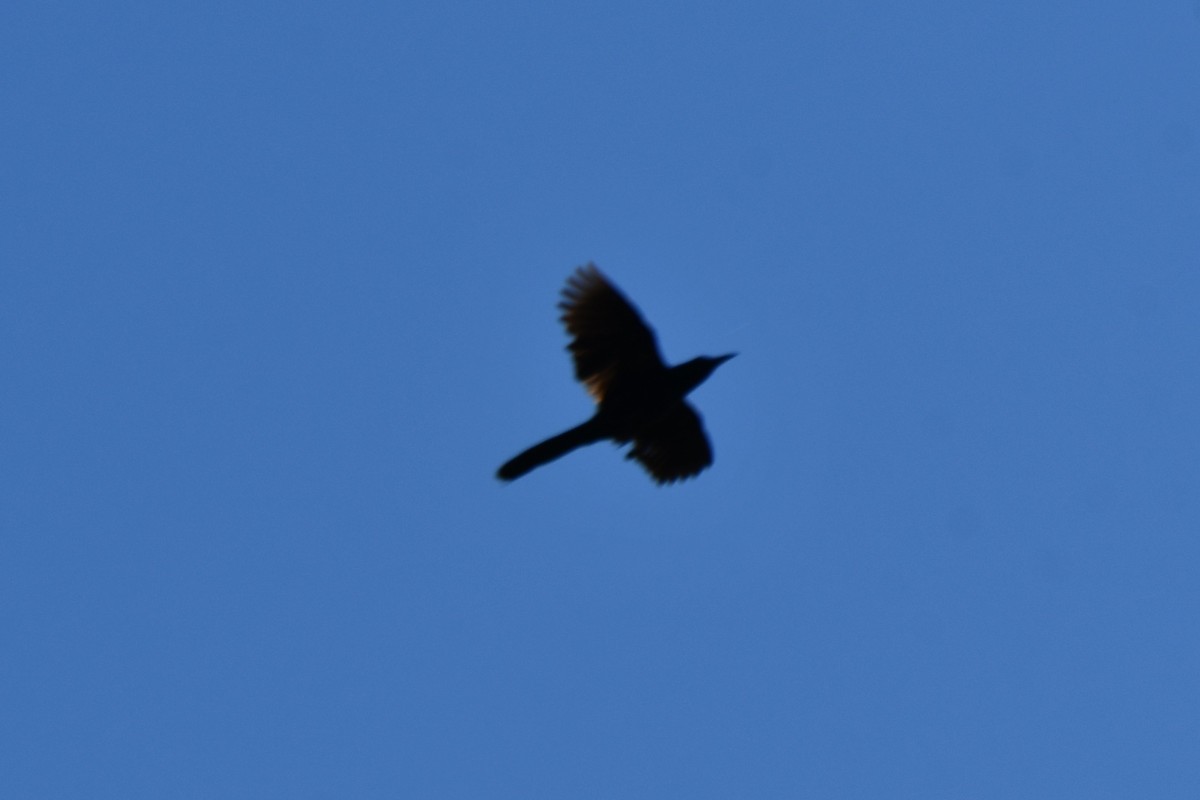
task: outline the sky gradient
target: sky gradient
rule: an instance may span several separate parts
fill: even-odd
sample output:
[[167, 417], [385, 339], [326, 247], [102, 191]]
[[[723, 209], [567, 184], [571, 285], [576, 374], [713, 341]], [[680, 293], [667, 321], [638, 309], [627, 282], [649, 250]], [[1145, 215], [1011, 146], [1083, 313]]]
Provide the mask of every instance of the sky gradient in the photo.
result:
[[[1065, 798], [1193, 798], [1200, 783], [1200, 377], [1200, 6], [1194, 3], [443, 3], [16, 3], [0, 9], [0, 370], [0, 796], [15, 798]], [[523, 447], [587, 418], [591, 403], [572, 375], [554, 303], [571, 270], [593, 260], [643, 311], [667, 360], [739, 352], [694, 394], [717, 459], [696, 481], [660, 489], [609, 444], [595, 445], [504, 486], [493, 471]]]

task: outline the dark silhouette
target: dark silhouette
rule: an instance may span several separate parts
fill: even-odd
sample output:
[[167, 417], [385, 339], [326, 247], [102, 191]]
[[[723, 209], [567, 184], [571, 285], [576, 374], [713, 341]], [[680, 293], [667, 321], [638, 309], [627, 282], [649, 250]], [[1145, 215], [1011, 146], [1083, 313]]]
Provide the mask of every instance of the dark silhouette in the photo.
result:
[[497, 477], [508, 482], [581, 446], [609, 438], [619, 444], [634, 444], [625, 457], [638, 460], [660, 486], [694, 476], [713, 463], [712, 452], [699, 415], [683, 398], [733, 355], [701, 357], [667, 368], [658, 351], [655, 335], [632, 304], [590, 263], [570, 276], [559, 306], [566, 329], [573, 338], [567, 349], [572, 353], [576, 374], [598, 405], [592, 419], [529, 448], [499, 467]]

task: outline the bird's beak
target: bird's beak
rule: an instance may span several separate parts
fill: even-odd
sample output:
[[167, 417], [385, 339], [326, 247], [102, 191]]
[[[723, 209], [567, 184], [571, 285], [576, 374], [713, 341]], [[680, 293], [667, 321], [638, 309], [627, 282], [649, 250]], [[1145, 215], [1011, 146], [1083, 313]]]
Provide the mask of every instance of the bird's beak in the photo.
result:
[[731, 353], [716, 357], [718, 364], [726, 363], [725, 362], [735, 357], [738, 353]]

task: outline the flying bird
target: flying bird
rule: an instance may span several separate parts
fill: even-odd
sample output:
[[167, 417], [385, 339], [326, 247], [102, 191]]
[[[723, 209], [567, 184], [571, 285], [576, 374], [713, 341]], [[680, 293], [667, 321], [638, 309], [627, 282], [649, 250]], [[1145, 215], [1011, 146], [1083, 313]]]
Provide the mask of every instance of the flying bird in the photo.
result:
[[699, 415], [684, 397], [707, 379], [718, 366], [736, 355], [702, 356], [668, 368], [660, 355], [653, 330], [644, 322], [637, 310], [597, 268], [591, 263], [577, 269], [569, 278], [559, 304], [561, 320], [572, 338], [567, 347], [573, 358], [575, 373], [597, 405], [590, 420], [528, 448], [502, 465], [496, 474], [500, 480], [511, 481], [582, 446], [608, 439], [622, 445], [633, 444], [625, 458], [637, 460], [659, 486], [695, 476], [713, 463], [712, 450]]

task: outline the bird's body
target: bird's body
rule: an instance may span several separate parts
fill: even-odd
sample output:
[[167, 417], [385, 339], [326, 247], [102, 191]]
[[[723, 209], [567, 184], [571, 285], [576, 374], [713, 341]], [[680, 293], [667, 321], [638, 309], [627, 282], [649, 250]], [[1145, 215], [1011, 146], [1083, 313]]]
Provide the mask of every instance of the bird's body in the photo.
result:
[[562, 320], [573, 340], [567, 347], [573, 356], [576, 374], [598, 405], [591, 420], [533, 446], [502, 465], [496, 475], [503, 480], [512, 480], [579, 447], [605, 439], [633, 446], [626, 457], [640, 461], [657, 483], [664, 484], [694, 476], [712, 463], [712, 452], [698, 414], [684, 398], [732, 355], [699, 358], [668, 368], [659, 355], [654, 334], [633, 306], [591, 263], [575, 271], [563, 292]]

